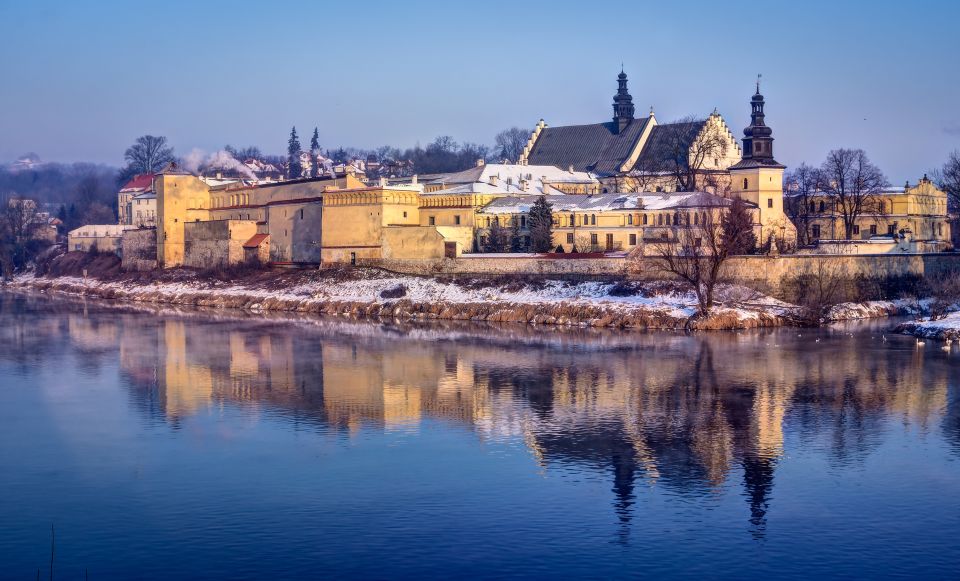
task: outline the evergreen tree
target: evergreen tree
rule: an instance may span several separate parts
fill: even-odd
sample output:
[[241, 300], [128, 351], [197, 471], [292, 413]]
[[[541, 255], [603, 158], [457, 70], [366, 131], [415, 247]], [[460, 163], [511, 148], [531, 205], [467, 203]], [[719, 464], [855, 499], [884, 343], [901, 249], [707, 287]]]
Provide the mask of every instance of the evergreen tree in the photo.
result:
[[553, 251], [552, 236], [553, 221], [552, 218], [552, 205], [547, 201], [545, 196], [540, 196], [533, 205], [529, 213], [528, 222], [531, 238], [531, 248], [533, 252], [542, 253]]
[[508, 231], [500, 225], [499, 219], [495, 219], [489, 228], [484, 239], [484, 251], [492, 253], [503, 253], [508, 251], [510, 246], [510, 241], [508, 237]]
[[753, 217], [743, 200], [736, 197], [723, 218], [721, 244], [729, 255], [736, 255], [751, 254], [755, 252], [757, 245], [757, 239], [754, 229]]
[[294, 125], [291, 131], [288, 143], [288, 179], [296, 179], [302, 177], [303, 169], [300, 161], [301, 145]]
[[510, 246], [510, 252], [515, 253], [523, 252], [523, 241], [520, 229], [520, 218], [516, 215], [513, 219], [509, 240]]
[[318, 128], [315, 127], [310, 143], [311, 161], [311, 177], [318, 177], [320, 174], [320, 169], [318, 161], [319, 151], [320, 150]]

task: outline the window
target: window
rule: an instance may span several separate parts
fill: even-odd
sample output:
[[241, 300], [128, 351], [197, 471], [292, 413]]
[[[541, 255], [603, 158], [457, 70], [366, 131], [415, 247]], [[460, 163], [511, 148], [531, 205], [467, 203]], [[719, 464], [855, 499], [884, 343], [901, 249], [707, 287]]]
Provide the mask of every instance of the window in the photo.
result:
[[572, 213], [569, 217], [569, 226], [575, 226], [575, 215], [573, 214]]
[[769, 208], [773, 208], [773, 200], [772, 198], [768, 198], [767, 203], [767, 207]]
[[825, 212], [825, 203], [824, 201], [820, 201], [819, 204], [819, 212]]
[[855, 235], [859, 235], [860, 233], [860, 229], [859, 225], [854, 225], [852, 228], [852, 233]]
[[815, 224], [813, 225], [812, 226], [812, 238], [815, 239], [819, 239], [821, 235], [821, 230], [820, 225], [816, 224]]
[[694, 246], [698, 248], [702, 246], [702, 238], [696, 238], [694, 241]]
[[870, 232], [871, 236], [873, 236], [877, 234], [877, 226], [876, 224], [872, 224], [870, 227]]
[[661, 214], [659, 215], [658, 216], [658, 225], [662, 226], [663, 224], [663, 215]]
[[888, 235], [894, 235], [895, 231], [895, 225], [891, 224], [887, 226], [889, 227], [888, 228], [887, 231]]
[[455, 225], [460, 225], [461, 223], [461, 216], [459, 215], [455, 215], [454, 219], [455, 223]]
[[572, 233], [567, 233], [566, 237], [566, 241], [569, 245], [574, 243], [574, 234]]
[[591, 225], [596, 225], [596, 215], [591, 215]]
[[407, 218], [407, 213], [405, 210], [403, 213], [403, 217], [406, 218]]
[[598, 234], [594, 233], [590, 234], [591, 245], [596, 246], [598, 243]]
[[635, 234], [630, 234], [629, 237], [629, 244], [634, 247], [637, 243], [637, 235]]
[[612, 233], [608, 233], [607, 235], [606, 233], [606, 248], [608, 251], [613, 250], [614, 244], [614, 237]]
[[428, 219], [428, 224], [431, 226], [435, 226], [435, 218], [434, 216], [430, 216]]
[[524, 215], [523, 214], [520, 218], [520, 224], [522, 228], [525, 228], [526, 226], [526, 216]]
[[815, 211], [815, 204], [814, 202], [810, 202], [809, 207], [809, 211], [810, 213], [814, 213]]
[[627, 217], [627, 224], [629, 225], [633, 225], [634, 223], [633, 215], [632, 214], [628, 214]]
[[748, 178], [744, 178], [743, 181], [743, 188], [745, 191], [748, 187]]

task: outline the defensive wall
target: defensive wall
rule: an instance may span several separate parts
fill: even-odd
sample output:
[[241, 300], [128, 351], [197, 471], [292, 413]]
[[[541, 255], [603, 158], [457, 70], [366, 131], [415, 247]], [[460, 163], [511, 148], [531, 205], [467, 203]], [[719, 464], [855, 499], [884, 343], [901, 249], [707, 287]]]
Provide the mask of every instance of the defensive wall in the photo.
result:
[[[722, 271], [725, 279], [768, 292], [780, 297], [787, 295], [797, 280], [803, 277], [834, 277], [849, 281], [863, 280], [894, 281], [946, 274], [960, 275], [960, 253], [936, 253], [931, 254], [877, 255], [795, 255], [734, 257], [727, 260]], [[650, 280], [668, 278], [651, 257], [628, 258], [624, 257], [546, 258], [533, 255], [466, 255], [453, 259], [413, 260], [384, 259], [359, 261], [360, 264], [406, 274], [440, 276], [491, 276], [520, 275], [545, 276], [576, 280], [589, 279], [609, 279]]]

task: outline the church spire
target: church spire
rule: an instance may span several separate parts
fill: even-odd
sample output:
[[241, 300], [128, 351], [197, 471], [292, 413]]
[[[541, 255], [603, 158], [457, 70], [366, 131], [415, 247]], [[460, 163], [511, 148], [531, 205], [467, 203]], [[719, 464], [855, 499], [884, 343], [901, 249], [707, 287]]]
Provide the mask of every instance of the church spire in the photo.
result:
[[621, 72], [618, 76], [618, 90], [615, 96], [613, 105], [614, 113], [613, 119], [618, 133], [623, 131], [634, 118], [634, 106], [632, 101], [632, 97], [629, 93], [627, 87], [627, 76], [621, 67]]
[[756, 91], [751, 100], [751, 125], [744, 129], [743, 148], [743, 158], [754, 160], [761, 165], [778, 165], [773, 156], [773, 144], [772, 129], [765, 125], [765, 115], [764, 111], [765, 103], [764, 97], [760, 92], [760, 75], [758, 75], [756, 83]]

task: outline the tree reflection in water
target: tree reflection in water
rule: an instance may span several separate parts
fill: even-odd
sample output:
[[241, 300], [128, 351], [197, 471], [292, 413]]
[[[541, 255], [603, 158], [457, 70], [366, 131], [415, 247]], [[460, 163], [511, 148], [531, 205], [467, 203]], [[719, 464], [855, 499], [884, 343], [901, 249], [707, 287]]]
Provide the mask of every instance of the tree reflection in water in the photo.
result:
[[182, 418], [220, 406], [242, 406], [253, 414], [282, 419], [299, 428], [348, 439], [365, 430], [415, 428], [425, 421], [451, 422], [472, 430], [481, 441], [522, 443], [542, 470], [603, 474], [612, 480], [612, 506], [624, 540], [638, 512], [636, 486], [657, 486], [678, 497], [702, 497], [741, 481], [752, 535], [763, 539], [773, 501], [775, 475], [788, 445], [825, 451], [837, 467], [860, 463], [883, 441], [891, 416], [921, 431], [941, 431], [955, 451], [960, 451], [960, 409], [955, 368], [934, 353], [918, 353], [906, 342], [881, 342], [868, 331], [850, 335], [844, 328], [817, 332], [784, 330], [735, 333], [671, 334], [446, 324], [423, 326], [381, 326], [333, 321], [165, 311], [143, 313], [127, 308], [65, 306], [60, 316], [37, 321], [29, 315], [33, 299], [4, 297], [0, 303], [7, 322], [0, 331], [6, 349], [1, 357], [19, 364], [70, 348], [84, 354], [89, 368], [102, 365], [103, 354], [119, 353], [120, 371], [135, 406], [148, 418], [176, 427]]

